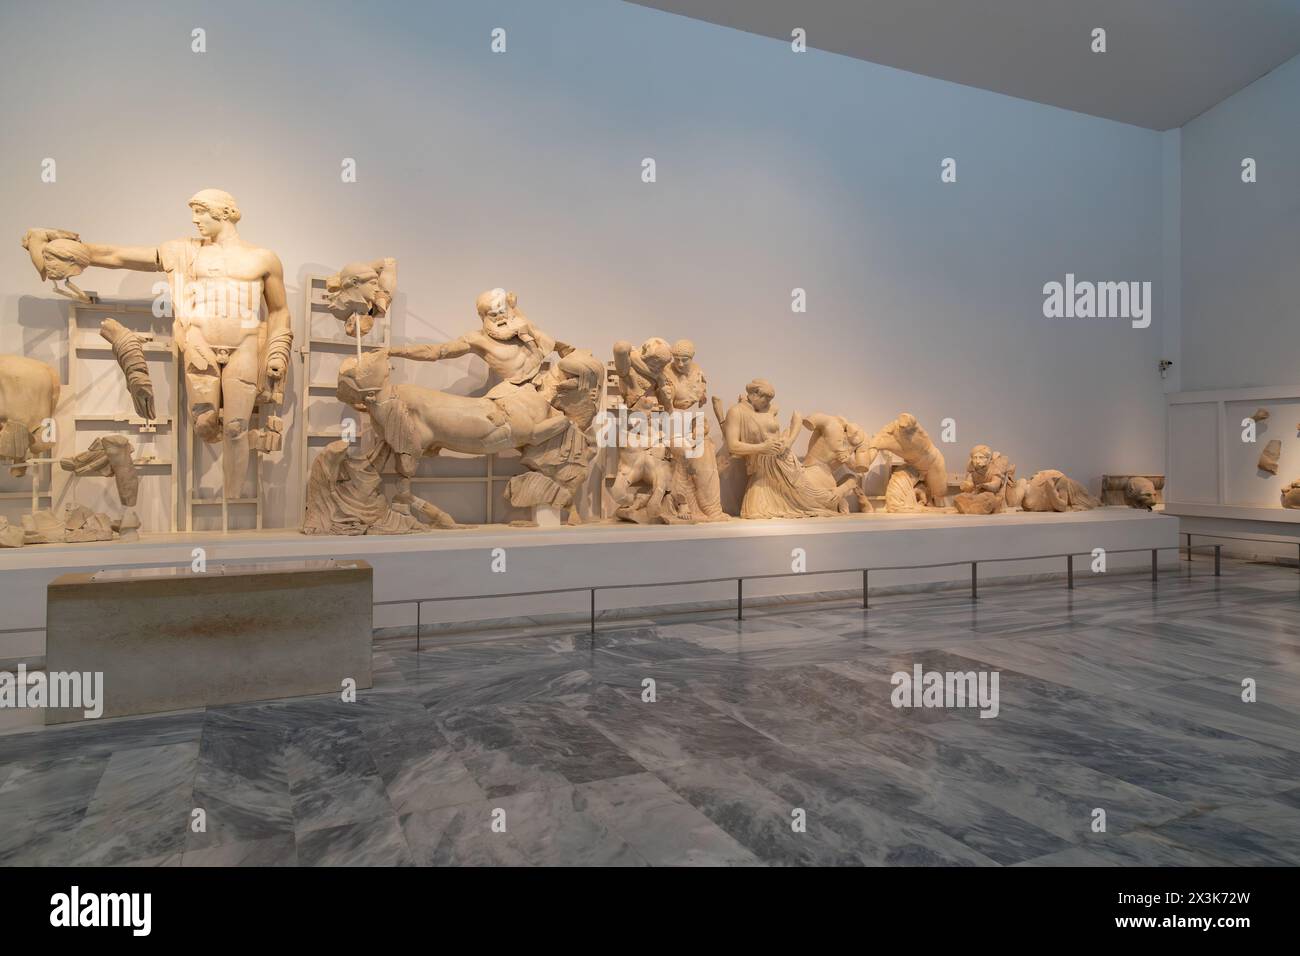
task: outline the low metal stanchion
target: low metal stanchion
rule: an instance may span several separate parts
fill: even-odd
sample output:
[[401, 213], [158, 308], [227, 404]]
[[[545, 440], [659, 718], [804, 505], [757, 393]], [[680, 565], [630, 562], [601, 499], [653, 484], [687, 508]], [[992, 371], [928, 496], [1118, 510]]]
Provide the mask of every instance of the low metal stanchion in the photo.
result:
[[743, 579], [737, 578], [737, 606], [736, 617], [737, 621], [743, 620]]
[[1214, 545], [1214, 573], [1216, 577], [1221, 575], [1221, 545]]
[[1067, 555], [1067, 585], [1068, 589], [1074, 589], [1073, 561], [1073, 555]]
[[1158, 549], [1152, 549], [1151, 554], [1151, 579], [1153, 582], [1157, 582], [1158, 568]]
[[972, 601], [977, 600], [977, 562], [971, 562], [971, 597]]
[[595, 626], [596, 622], [596, 607], [595, 596], [596, 592], [593, 587], [590, 591], [590, 633], [594, 635], [596, 630]]
[[868, 590], [868, 570], [864, 569], [862, 572], [862, 605], [863, 609], [869, 609]]
[[1193, 559], [1191, 539], [1192, 537], [1191, 533], [1186, 533], [1186, 560], [1190, 563]]
[[417, 653], [421, 647], [421, 616], [422, 602], [418, 601], [416, 602], [417, 610], [417, 624], [416, 628], [417, 648]]

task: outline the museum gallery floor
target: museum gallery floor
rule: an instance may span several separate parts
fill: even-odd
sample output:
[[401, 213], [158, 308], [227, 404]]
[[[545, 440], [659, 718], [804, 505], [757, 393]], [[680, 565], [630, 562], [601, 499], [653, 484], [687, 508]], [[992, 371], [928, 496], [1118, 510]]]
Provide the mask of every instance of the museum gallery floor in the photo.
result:
[[[332, 696], [257, 703], [0, 735], [0, 864], [869, 864], [1298, 865], [1300, 857], [1300, 696], [1287, 676], [1300, 657], [1294, 569], [1225, 561], [1222, 578], [1200, 557], [1154, 583], [1139, 574], [1084, 580], [1073, 591], [1039, 584], [990, 586], [974, 604], [965, 593], [881, 596], [868, 612], [847, 602], [820, 604], [799, 614], [754, 612], [742, 623], [711, 613], [623, 623], [601, 631], [479, 637], [416, 650], [408, 638], [376, 644], [375, 687], [350, 706]], [[928, 670], [999, 670], [1002, 707], [998, 720], [984, 720], [972, 709], [895, 709], [890, 702], [890, 675], [918, 663]], [[1243, 712], [1234, 682], [1256, 677], [1261, 701]], [[209, 832], [186, 834], [194, 806], [209, 808]], [[808, 810], [808, 830], [796, 835], [789, 824], [792, 806]], [[1098, 804], [1108, 809], [1107, 833], [1092, 832], [1090, 814]], [[492, 833], [489, 817], [498, 808], [510, 815], [509, 833]], [[645, 678], [657, 681], [657, 701], [642, 701]]]

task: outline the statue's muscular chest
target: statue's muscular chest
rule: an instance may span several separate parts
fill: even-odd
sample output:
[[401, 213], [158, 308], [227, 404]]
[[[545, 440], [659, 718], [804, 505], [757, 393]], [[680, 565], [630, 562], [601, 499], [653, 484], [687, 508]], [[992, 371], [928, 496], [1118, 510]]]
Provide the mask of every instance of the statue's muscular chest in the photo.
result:
[[188, 247], [190, 254], [172, 265], [173, 302], [177, 319], [201, 328], [209, 344], [215, 347], [235, 347], [259, 329], [266, 268], [263, 258], [255, 248], [235, 246], [200, 245]]
[[199, 247], [195, 253], [191, 267], [192, 279], [221, 278], [251, 282], [263, 279], [266, 271], [262, 258], [258, 250], [242, 247], [226, 247], [213, 245]]
[[531, 354], [529, 348], [516, 337], [503, 342], [486, 335], [481, 335], [477, 343], [485, 360], [493, 369], [513, 371], [524, 368]]
[[699, 403], [707, 394], [707, 384], [702, 374], [698, 372], [692, 372], [685, 375], [672, 374], [671, 383], [675, 405], [684, 406]]

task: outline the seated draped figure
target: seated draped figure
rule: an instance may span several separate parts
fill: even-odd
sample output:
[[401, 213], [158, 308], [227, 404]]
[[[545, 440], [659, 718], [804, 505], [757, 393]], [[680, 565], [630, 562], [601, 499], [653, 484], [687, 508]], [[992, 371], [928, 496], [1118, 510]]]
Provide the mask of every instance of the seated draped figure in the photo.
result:
[[993, 450], [987, 445], [979, 444], [972, 448], [967, 467], [967, 473], [960, 485], [960, 493], [953, 499], [956, 510], [963, 514], [988, 514], [999, 513], [1009, 508], [1019, 508], [1022, 503], [1027, 482], [1015, 479], [1016, 466], [1002, 454]]
[[774, 401], [775, 390], [767, 380], [754, 379], [746, 387], [746, 391], [724, 416], [719, 399], [713, 399], [715, 414], [719, 417], [729, 455], [746, 461], [748, 480], [741, 507], [741, 518], [789, 518], [838, 515], [842, 496], [833, 488], [820, 487], [812, 481], [804, 467], [795, 456], [793, 446], [804, 420], [796, 411], [787, 430], [782, 428]]

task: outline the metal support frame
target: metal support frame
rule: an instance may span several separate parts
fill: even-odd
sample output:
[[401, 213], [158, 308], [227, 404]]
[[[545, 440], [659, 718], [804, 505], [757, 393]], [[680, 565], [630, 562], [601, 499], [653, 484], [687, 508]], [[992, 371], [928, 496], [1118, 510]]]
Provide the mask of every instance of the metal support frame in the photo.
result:
[[[137, 462], [139, 468], [164, 469], [167, 474], [170, 496], [167, 524], [165, 531], [172, 532], [179, 530], [178, 501], [181, 488], [189, 486], [195, 462], [192, 454], [181, 464], [181, 435], [191, 429], [182, 426], [184, 393], [181, 352], [170, 333], [171, 318], [154, 315], [153, 305], [133, 300], [105, 300], [95, 297], [91, 303], [70, 300], [67, 321], [67, 383], [62, 383], [71, 399], [71, 448], [52, 456], [52, 460], [78, 452], [76, 434], [83, 427], [116, 426], [121, 434], [133, 437], [137, 456], [143, 444], [140, 435], [156, 435], [161, 427], [166, 429], [170, 437], [170, 453], [166, 459]], [[77, 406], [84, 396], [80, 353], [112, 354], [112, 347], [90, 328], [82, 328], [78, 319], [83, 315], [121, 318], [128, 327], [142, 322], [149, 326], [143, 348], [151, 377], [162, 382], [158, 364], [170, 362], [170, 370], [164, 376], [169, 379], [170, 407], [156, 409], [158, 416], [147, 422], [135, 414], [134, 410], [111, 413], [83, 413]], [[33, 488], [33, 505], [40, 498], [49, 498], [52, 506], [69, 484], [69, 479], [56, 480], [57, 470], [50, 464], [49, 494], [39, 494]]]

